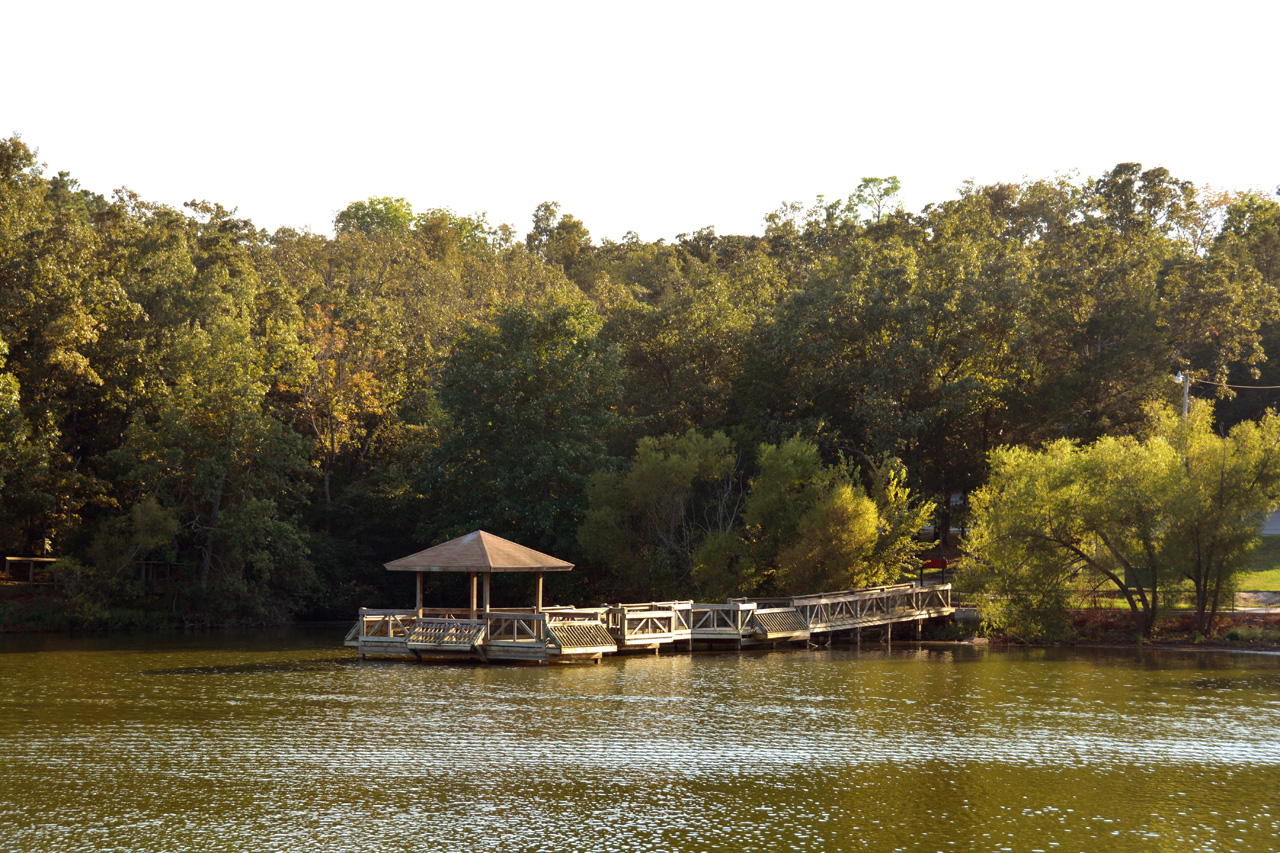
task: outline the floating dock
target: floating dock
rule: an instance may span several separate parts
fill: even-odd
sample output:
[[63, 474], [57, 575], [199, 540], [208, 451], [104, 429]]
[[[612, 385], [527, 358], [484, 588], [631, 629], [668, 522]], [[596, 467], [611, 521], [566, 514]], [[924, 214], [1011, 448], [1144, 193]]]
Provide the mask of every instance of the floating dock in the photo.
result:
[[[829, 642], [839, 633], [898, 623], [916, 623], [953, 614], [949, 585], [912, 583], [792, 597], [761, 599], [734, 598], [722, 603], [670, 601], [607, 605], [593, 608], [542, 606], [543, 573], [572, 570], [572, 564], [483, 531], [476, 531], [385, 564], [389, 571], [416, 572], [416, 608], [409, 610], [363, 609], [344, 641], [363, 658], [368, 655], [433, 659], [529, 662], [540, 664], [600, 660], [603, 655], [633, 652], [659, 653], [663, 647], [692, 651], [696, 642], [708, 647], [748, 648], [783, 643]], [[464, 609], [429, 609], [423, 607], [423, 580], [426, 573], [468, 573], [471, 605]], [[529, 608], [492, 608], [489, 582], [494, 573], [534, 573], [534, 606]]]
[[929, 619], [953, 615], [949, 584], [906, 584], [770, 599], [732, 599], [724, 603], [674, 601], [608, 605], [594, 608], [554, 607], [480, 611], [460, 609], [361, 610], [358, 620], [345, 637], [345, 645], [355, 648], [362, 658], [371, 655], [418, 659], [467, 659], [545, 664], [600, 660], [602, 656], [630, 652], [659, 653], [661, 649], [692, 650], [696, 643], [704, 648], [749, 648], [794, 643], [829, 643], [840, 633], [854, 634], [864, 628], [920, 623]]

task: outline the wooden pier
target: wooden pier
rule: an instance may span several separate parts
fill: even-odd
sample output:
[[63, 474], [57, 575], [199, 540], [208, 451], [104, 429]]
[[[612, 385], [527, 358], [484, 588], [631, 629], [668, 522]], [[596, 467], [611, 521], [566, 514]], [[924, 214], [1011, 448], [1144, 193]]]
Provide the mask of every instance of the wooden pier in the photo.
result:
[[[835, 634], [897, 623], [920, 623], [927, 619], [951, 615], [950, 585], [913, 583], [775, 599], [731, 599], [724, 603], [698, 603], [686, 600], [605, 605], [593, 608], [542, 605], [542, 573], [572, 570], [571, 564], [480, 530], [385, 564], [388, 570], [416, 572], [416, 607], [409, 610], [362, 609], [344, 644], [356, 649], [362, 659], [368, 655], [437, 659], [461, 658], [538, 663], [596, 661], [606, 654], [645, 652], [658, 653], [663, 647], [692, 651], [695, 646], [745, 648], [792, 643], [831, 642]], [[470, 577], [469, 608], [433, 609], [423, 608], [423, 576], [434, 572], [465, 573]], [[534, 606], [527, 608], [492, 608], [490, 598], [490, 578], [495, 571], [535, 573]], [[477, 595], [483, 579], [483, 600]]]
[[476, 613], [468, 609], [363, 610], [344, 640], [360, 654], [425, 659], [469, 659], [539, 663], [597, 661], [605, 654], [693, 650], [695, 643], [705, 648], [775, 647], [792, 643], [829, 643], [839, 634], [902, 623], [920, 625], [924, 620], [953, 615], [949, 584], [905, 584], [771, 599], [732, 599], [724, 604], [675, 601], [608, 605], [594, 608], [557, 607], [514, 609]]

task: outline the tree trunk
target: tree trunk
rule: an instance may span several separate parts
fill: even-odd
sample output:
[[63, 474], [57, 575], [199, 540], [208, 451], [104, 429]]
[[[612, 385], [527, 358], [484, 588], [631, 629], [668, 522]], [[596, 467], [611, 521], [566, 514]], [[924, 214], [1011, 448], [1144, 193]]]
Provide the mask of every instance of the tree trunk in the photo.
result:
[[323, 476], [323, 489], [325, 505], [325, 533], [332, 535], [332, 516], [331, 505], [330, 482], [330, 467], [326, 460]]
[[1205, 621], [1207, 606], [1207, 588], [1202, 577], [1193, 577], [1196, 615], [1196, 629], [1201, 635], [1206, 636], [1205, 631], [1206, 626]]
[[217, 521], [220, 509], [220, 503], [224, 487], [229, 474], [229, 466], [223, 470], [217, 486], [210, 511], [208, 534], [202, 548], [202, 560], [200, 576], [200, 588], [202, 592], [206, 591], [211, 568], [213, 548]]

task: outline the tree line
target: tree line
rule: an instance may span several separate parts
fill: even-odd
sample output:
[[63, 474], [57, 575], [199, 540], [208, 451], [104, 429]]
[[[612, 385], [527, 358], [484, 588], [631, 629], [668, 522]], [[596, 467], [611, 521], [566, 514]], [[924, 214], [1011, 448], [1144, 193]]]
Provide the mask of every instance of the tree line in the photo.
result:
[[[5, 554], [58, 556], [57, 578], [86, 625], [129, 607], [206, 625], [337, 614], [399, 594], [380, 563], [476, 527], [579, 563], [558, 591], [569, 600], [761, 593], [890, 578], [913, 562], [912, 528], [933, 519], [945, 531], [967, 508], [956, 500], [988, 482], [993, 449], [1145, 434], [1150, 401], [1176, 399], [1178, 369], [1210, 382], [1280, 382], [1266, 355], [1280, 343], [1280, 207], [1259, 195], [1200, 190], [1162, 170], [1124, 162], [1095, 180], [1057, 179], [961, 188], [957, 197], [908, 213], [896, 203], [897, 179], [865, 178], [848, 196], [780, 206], [756, 235], [719, 235], [709, 228], [667, 240], [593, 240], [585, 224], [550, 202], [537, 207], [528, 233], [442, 208], [416, 212], [403, 198], [368, 198], [339, 212], [332, 237], [283, 227], [270, 234], [216, 202], [192, 201], [179, 210], [118, 190], [107, 198], [45, 168], [17, 136], [0, 141], [0, 538]], [[1223, 393], [1218, 416], [1226, 426], [1261, 415], [1257, 400]], [[148, 584], [146, 567], [164, 567], [164, 594]]]

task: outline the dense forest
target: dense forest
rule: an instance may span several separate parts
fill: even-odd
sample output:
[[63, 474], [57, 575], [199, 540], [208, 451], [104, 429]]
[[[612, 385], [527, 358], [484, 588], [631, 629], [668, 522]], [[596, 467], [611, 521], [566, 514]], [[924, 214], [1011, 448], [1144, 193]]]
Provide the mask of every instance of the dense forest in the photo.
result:
[[[479, 527], [580, 564], [549, 591], [567, 601], [721, 596], [890, 577], [912, 558], [899, 533], [936, 518], [944, 529], [966, 513], [965, 496], [985, 482], [993, 448], [1136, 433], [1150, 400], [1181, 400], [1175, 371], [1195, 378], [1194, 393], [1216, 400], [1220, 425], [1258, 416], [1272, 400], [1225, 384], [1280, 385], [1280, 370], [1266, 356], [1280, 350], [1280, 204], [1255, 194], [1198, 189], [1163, 170], [1124, 162], [1094, 180], [1061, 179], [962, 187], [957, 197], [908, 213], [896, 203], [897, 179], [864, 178], [846, 198], [786, 205], [764, 217], [761, 235], [719, 235], [708, 229], [666, 240], [593, 241], [586, 225], [551, 202], [538, 206], [527, 233], [441, 208], [417, 212], [401, 198], [353, 202], [335, 218], [333, 237], [283, 228], [270, 234], [215, 202], [191, 201], [180, 211], [120, 190], [105, 198], [61, 172], [48, 176], [31, 148], [17, 136], [0, 142], [0, 550], [9, 555], [51, 555], [66, 620], [87, 626], [134, 618], [204, 625], [352, 615], [355, 607], [405, 604], [408, 586], [380, 563]], [[822, 577], [831, 565], [858, 566], [854, 576]]]

